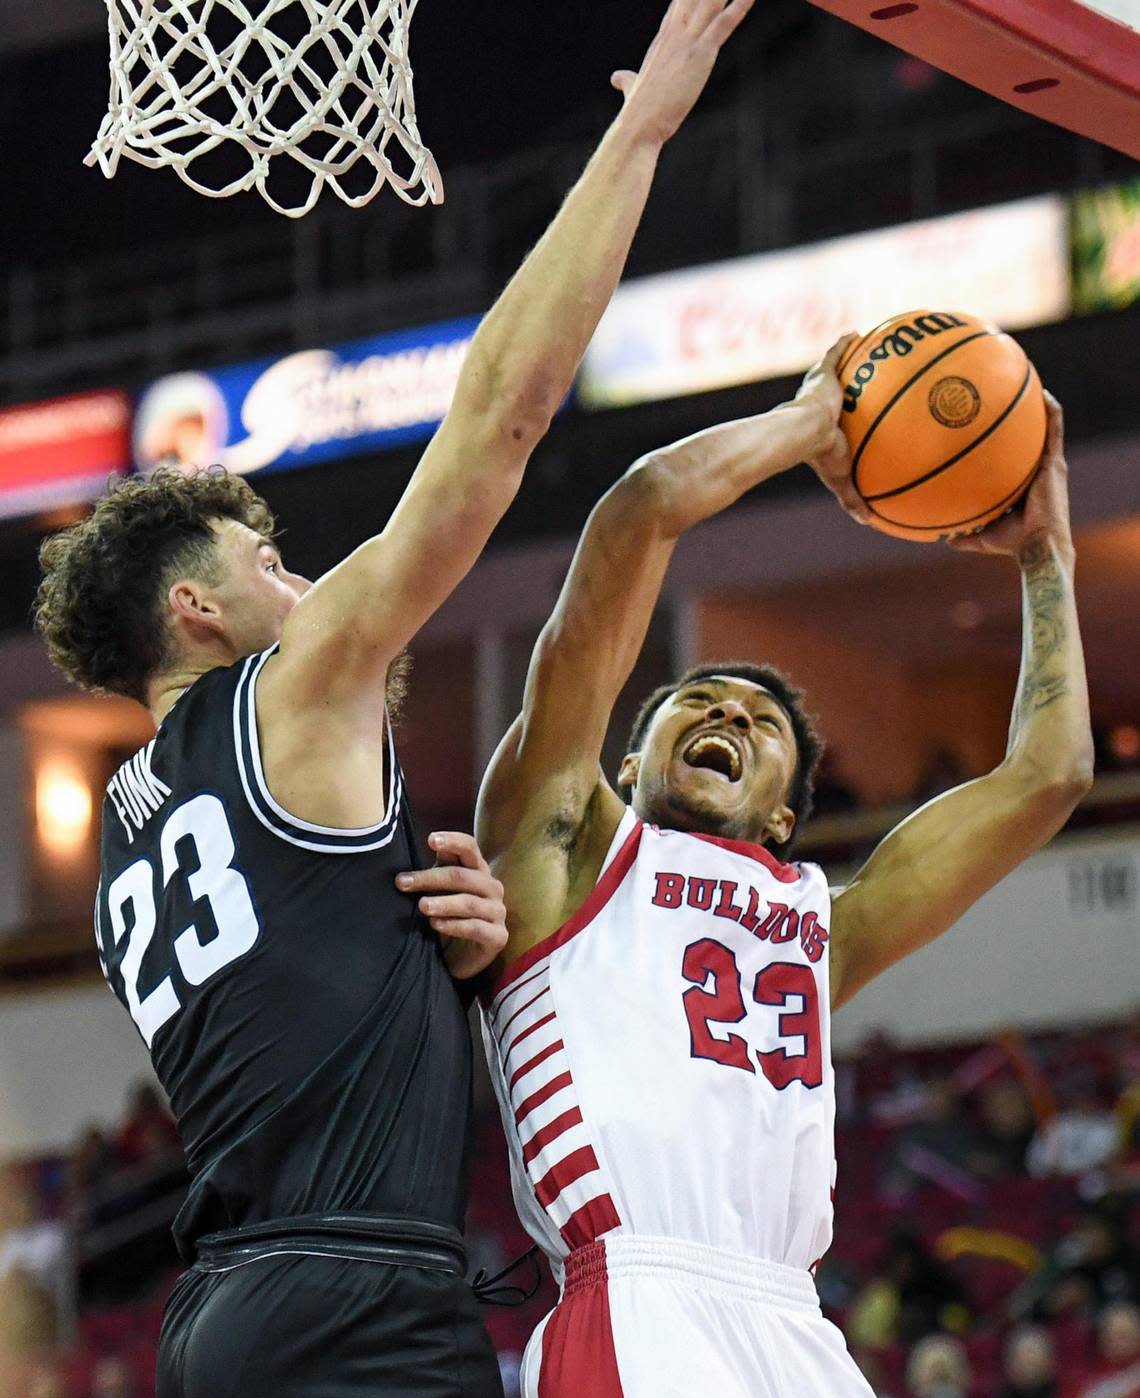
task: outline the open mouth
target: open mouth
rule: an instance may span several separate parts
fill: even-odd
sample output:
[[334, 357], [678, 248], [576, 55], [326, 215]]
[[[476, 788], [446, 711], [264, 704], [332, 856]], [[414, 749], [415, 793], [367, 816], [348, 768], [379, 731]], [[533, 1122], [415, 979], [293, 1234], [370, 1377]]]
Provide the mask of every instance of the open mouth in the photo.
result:
[[742, 758], [737, 746], [729, 739], [716, 733], [707, 732], [697, 736], [684, 750], [682, 757], [686, 764], [692, 767], [715, 772], [733, 782], [739, 781], [742, 770]]

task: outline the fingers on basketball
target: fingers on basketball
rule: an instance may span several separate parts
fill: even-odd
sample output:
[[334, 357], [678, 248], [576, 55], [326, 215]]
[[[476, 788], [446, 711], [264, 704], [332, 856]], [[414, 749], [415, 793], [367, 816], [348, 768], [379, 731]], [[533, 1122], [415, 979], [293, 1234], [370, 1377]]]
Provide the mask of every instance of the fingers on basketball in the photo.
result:
[[849, 474], [843, 474], [825, 482], [847, 512], [860, 524], [869, 524], [870, 514], [865, 504], [854, 487]]
[[846, 443], [837, 430], [835, 446], [816, 464], [816, 471], [825, 486], [834, 495], [845, 511], [859, 522], [865, 524], [869, 522], [870, 512], [852, 482], [850, 454]]
[[858, 332], [850, 331], [840, 336], [828, 350], [821, 361], [822, 367], [828, 371], [834, 373], [840, 360], [848, 348], [860, 338]]
[[[956, 552], [965, 552], [988, 553], [994, 552], [992, 545], [992, 539], [987, 539], [984, 534], [954, 536], [946, 540], [949, 547]], [[988, 526], [992, 528], [997, 526]]]
[[851, 444], [856, 486], [870, 506], [876, 527], [900, 537], [928, 542], [977, 529], [1001, 518], [1028, 489], [1040, 464], [1047, 417], [1036, 372], [1019, 344], [984, 320], [963, 313], [922, 310], [893, 317], [847, 348], [839, 363], [839, 380], [845, 392], [843, 428]]
[[1064, 420], [1062, 404], [1046, 389], [1044, 395], [1046, 409], [1046, 438], [1044, 452], [1045, 459], [1056, 458], [1064, 459]]

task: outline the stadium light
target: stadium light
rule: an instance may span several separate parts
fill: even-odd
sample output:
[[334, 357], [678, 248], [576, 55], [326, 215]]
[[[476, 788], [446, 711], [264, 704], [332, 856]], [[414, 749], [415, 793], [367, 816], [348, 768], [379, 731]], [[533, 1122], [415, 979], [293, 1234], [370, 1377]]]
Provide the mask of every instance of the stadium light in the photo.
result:
[[82, 847], [90, 831], [92, 816], [92, 796], [86, 781], [74, 768], [56, 761], [49, 761], [41, 767], [36, 775], [35, 792], [37, 828], [45, 848], [54, 855], [71, 855]]

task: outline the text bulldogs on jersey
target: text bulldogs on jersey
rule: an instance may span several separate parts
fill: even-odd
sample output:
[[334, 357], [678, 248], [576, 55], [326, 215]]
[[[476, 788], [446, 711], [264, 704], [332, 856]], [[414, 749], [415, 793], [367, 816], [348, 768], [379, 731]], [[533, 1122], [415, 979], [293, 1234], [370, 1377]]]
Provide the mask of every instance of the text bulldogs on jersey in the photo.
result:
[[685, 907], [737, 922], [760, 939], [784, 944], [798, 938], [809, 961], [818, 963], [829, 937], [828, 929], [820, 924], [816, 911], [809, 910], [802, 913], [787, 904], [763, 900], [757, 888], [749, 884], [746, 904], [737, 900], [738, 883], [730, 880], [696, 877], [660, 870], [656, 875], [652, 904], [658, 908], [677, 909]]

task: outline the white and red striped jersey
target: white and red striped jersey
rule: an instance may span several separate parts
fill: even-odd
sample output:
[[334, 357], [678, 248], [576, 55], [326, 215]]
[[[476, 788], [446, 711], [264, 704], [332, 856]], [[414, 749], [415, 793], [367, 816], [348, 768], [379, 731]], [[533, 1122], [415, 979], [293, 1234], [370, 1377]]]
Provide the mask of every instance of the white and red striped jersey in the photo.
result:
[[758, 845], [650, 827], [626, 812], [592, 895], [566, 924], [509, 966], [483, 1002], [483, 1035], [510, 1147], [515, 1202], [524, 1225], [559, 1270], [567, 1253], [610, 1233], [677, 1239], [798, 1268], [812, 1268], [831, 1243], [834, 1173], [834, 1090], [830, 1051], [828, 960], [829, 893], [824, 876], [814, 864], [783, 865]]

